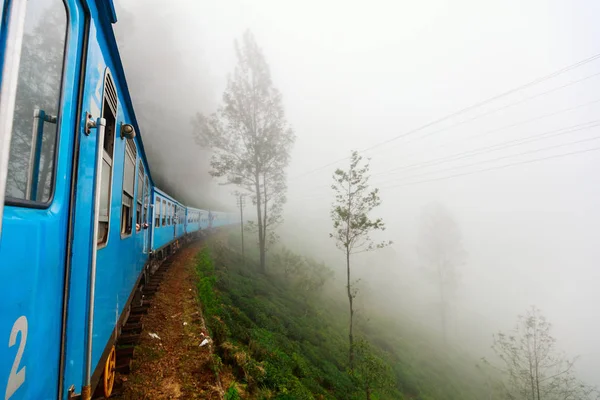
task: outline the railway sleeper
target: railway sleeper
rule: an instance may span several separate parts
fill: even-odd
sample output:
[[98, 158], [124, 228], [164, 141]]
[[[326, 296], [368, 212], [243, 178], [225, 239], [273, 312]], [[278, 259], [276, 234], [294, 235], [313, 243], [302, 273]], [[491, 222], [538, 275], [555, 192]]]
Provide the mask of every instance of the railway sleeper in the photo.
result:
[[130, 314], [129, 318], [127, 320], [127, 324], [132, 323], [138, 323], [140, 322], [142, 317], [141, 314], [134, 315]]
[[148, 313], [149, 306], [141, 305], [143, 306], [137, 306], [132, 308], [131, 310], [131, 314], [134, 316], [139, 315], [143, 315]]
[[131, 372], [132, 362], [132, 358], [130, 357], [124, 357], [119, 360], [118, 358], [117, 360], [115, 370], [121, 374], [128, 374]]
[[125, 346], [119, 347], [116, 349], [116, 354], [117, 360], [119, 360], [123, 358], [133, 358], [134, 356], [135, 351], [135, 347], [130, 345], [129, 346]]
[[117, 343], [120, 345], [134, 345], [138, 343], [140, 339], [140, 334], [138, 333], [132, 333], [128, 334], [122, 334], [119, 338]]
[[129, 322], [122, 327], [122, 332], [123, 334], [134, 333], [140, 333], [143, 329], [143, 325], [141, 322], [135, 323], [129, 323]]

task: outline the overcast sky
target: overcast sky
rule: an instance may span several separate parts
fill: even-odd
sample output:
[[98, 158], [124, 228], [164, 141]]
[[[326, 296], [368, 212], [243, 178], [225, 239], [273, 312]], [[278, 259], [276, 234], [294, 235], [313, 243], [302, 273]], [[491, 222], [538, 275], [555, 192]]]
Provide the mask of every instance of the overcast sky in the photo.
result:
[[[168, 4], [157, 0], [119, 0], [119, 9], [133, 18], [132, 26], [116, 26], [129, 50], [123, 54], [128, 77], [141, 68], [160, 71], [137, 85], [138, 97], [147, 97], [139, 87], [165, 94], [165, 107], [176, 109], [185, 118], [197, 111], [212, 113], [235, 63], [232, 42], [250, 27], [269, 62], [274, 83], [283, 92], [286, 114], [298, 137], [289, 171], [289, 201], [286, 207], [286, 232], [295, 231], [321, 251], [334, 246], [327, 240], [331, 174], [335, 165], [309, 172], [347, 156], [352, 149], [361, 150], [402, 135], [428, 123], [600, 53], [600, 1], [505, 0], [501, 1], [243, 1], [224, 0], [207, 2], [177, 0]], [[581, 354], [580, 370], [587, 380], [600, 385], [600, 245], [600, 186], [596, 178], [600, 165], [600, 151], [591, 151], [530, 163], [525, 161], [600, 148], [600, 128], [593, 123], [600, 118], [600, 74], [599, 59], [364, 153], [372, 158], [372, 182], [382, 188], [383, 205], [377, 212], [387, 223], [386, 237], [395, 241], [395, 250], [407, 260], [413, 260], [421, 208], [434, 201], [443, 204], [452, 212], [463, 233], [469, 260], [463, 271], [461, 306], [492, 321], [493, 326], [482, 328], [481, 336], [510, 328], [517, 315], [533, 303], [542, 309], [553, 323], [560, 345], [572, 355]], [[542, 139], [424, 168], [421, 163], [493, 145], [547, 133]], [[235, 202], [223, 191], [222, 203]]]

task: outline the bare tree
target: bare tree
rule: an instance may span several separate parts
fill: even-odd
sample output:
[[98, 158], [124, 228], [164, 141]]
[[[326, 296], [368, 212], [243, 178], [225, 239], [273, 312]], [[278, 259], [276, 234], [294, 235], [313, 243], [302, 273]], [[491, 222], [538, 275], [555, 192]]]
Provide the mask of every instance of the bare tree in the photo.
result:
[[574, 366], [576, 359], [570, 359], [563, 353], [556, 349], [556, 340], [551, 334], [551, 325], [536, 307], [531, 307], [523, 316], [519, 316], [517, 325], [511, 333], [507, 334], [501, 332], [494, 336], [492, 348], [499, 358], [499, 365], [497, 366], [484, 359], [485, 363], [501, 373], [505, 379], [499, 383], [502, 395], [509, 399], [544, 400], [574, 400], [599, 399], [600, 395], [597, 389], [581, 382], [574, 374]]
[[466, 253], [463, 246], [461, 234], [457, 224], [448, 211], [439, 204], [433, 204], [424, 209], [421, 219], [421, 227], [418, 251], [423, 266], [431, 279], [435, 282], [439, 295], [439, 309], [444, 340], [447, 340], [449, 307], [458, 283], [459, 273], [458, 268], [465, 263]]
[[291, 149], [295, 140], [295, 136], [285, 117], [280, 92], [273, 87], [268, 65], [252, 34], [248, 31], [244, 34], [241, 46], [236, 41], [235, 45], [237, 64], [233, 76], [229, 78], [222, 100], [224, 104], [214, 113], [208, 117], [198, 113], [193, 122], [198, 142], [203, 146], [210, 147], [213, 151], [210, 175], [226, 179], [224, 184], [234, 184], [250, 192], [257, 212], [256, 230], [258, 234], [261, 270], [265, 271], [266, 253], [268, 244], [276, 239], [274, 229], [281, 221], [282, 208], [285, 201], [286, 186], [284, 169], [289, 163]]
[[353, 301], [357, 293], [351, 282], [351, 255], [370, 251], [390, 245], [392, 241], [376, 243], [372, 241], [370, 234], [374, 231], [386, 229], [381, 217], [374, 220], [369, 218], [368, 214], [381, 203], [378, 189], [370, 190], [369, 185], [369, 163], [361, 165], [362, 157], [354, 150], [351, 155], [349, 170], [338, 169], [334, 172], [332, 188], [336, 193], [335, 200], [332, 206], [331, 214], [334, 230], [329, 236], [335, 239], [337, 247], [345, 253], [346, 257], [347, 281], [347, 293], [349, 304], [350, 317], [349, 326], [349, 363], [351, 370], [354, 364], [353, 321], [354, 314]]

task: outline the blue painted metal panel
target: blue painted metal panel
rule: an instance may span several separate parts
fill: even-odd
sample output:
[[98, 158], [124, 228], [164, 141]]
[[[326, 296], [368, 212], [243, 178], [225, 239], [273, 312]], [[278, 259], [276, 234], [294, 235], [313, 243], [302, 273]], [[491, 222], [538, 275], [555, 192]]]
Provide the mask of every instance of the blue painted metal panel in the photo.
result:
[[[139, 232], [135, 230], [128, 237], [121, 237], [120, 222], [125, 150], [126, 142], [117, 135], [114, 152], [108, 240], [106, 246], [98, 250], [97, 256], [92, 355], [92, 371], [96, 368], [103, 352], [112, 335], [117, 321], [121, 314], [148, 257], [143, 251], [144, 229]], [[70, 289], [64, 388], [74, 385], [76, 392], [80, 392], [84, 380], [85, 340], [87, 329], [88, 288], [92, 243], [93, 203], [97, 138], [95, 134], [87, 136], [80, 130], [80, 164], [76, 191], [82, 195], [77, 198], [75, 213], [77, 217], [75, 226], [72, 263], [73, 267]], [[102, 103], [104, 73], [107, 67], [113, 72], [120, 68], [110, 56], [110, 45], [101, 26], [92, 18], [88, 48], [88, 55], [83, 110], [91, 112], [94, 117], [99, 117]], [[126, 88], [119, 76], [113, 75], [118, 95], [117, 127], [122, 122], [132, 123], [133, 111], [128, 108], [125, 100]], [[135, 139], [138, 151], [147, 172], [149, 171], [147, 163], [143, 156], [143, 149], [140, 136]], [[90, 11], [93, 17], [98, 13], [90, 2]], [[138, 182], [135, 178], [135, 198], [139, 189]], [[132, 209], [134, 222], [136, 210]], [[138, 166], [136, 161], [136, 175]]]
[[[69, 57], [66, 65], [59, 131], [57, 174], [55, 195], [51, 205], [45, 209], [5, 207], [3, 236], [0, 242], [0, 343], [15, 343], [8, 347], [0, 346], [0, 396], [7, 391], [4, 385], [21, 344], [25, 343], [19, 366], [26, 367], [25, 380], [12, 395], [11, 400], [30, 398], [38, 399], [55, 398], [58, 388], [58, 366], [60, 343], [61, 315], [66, 257], [67, 226], [70, 206], [74, 207], [74, 220], [66, 338], [65, 363], [62, 398], [66, 398], [66, 391], [72, 384], [79, 393], [84, 379], [85, 341], [87, 330], [88, 296], [92, 246], [93, 208], [97, 138], [95, 130], [89, 137], [83, 133], [84, 120], [76, 121], [77, 103], [77, 86], [83, 35], [83, 12], [78, 0], [66, 0], [70, 10], [70, 28], [67, 50]], [[103, 351], [113, 335], [115, 325], [148, 257], [143, 251], [145, 231], [133, 232], [129, 237], [121, 237], [120, 226], [121, 200], [125, 151], [125, 141], [116, 139], [113, 163], [112, 192], [110, 203], [110, 229], [107, 245], [98, 251], [94, 308], [92, 369], [96, 368]], [[101, 115], [104, 71], [108, 67], [112, 71], [119, 98], [117, 121], [132, 123], [138, 133], [135, 141], [149, 179], [153, 197], [159, 195], [182, 207], [181, 203], [165, 193], [154, 189], [121, 63], [110, 23], [116, 19], [112, 2], [88, 0], [89, 38], [84, 92], [80, 112], [90, 111], [95, 118]], [[153, 250], [157, 249], [185, 233], [210, 227], [210, 212], [202, 211], [199, 222], [189, 225], [183, 217], [176, 224], [162, 227], [155, 226], [151, 212], [148, 219]], [[75, 135], [79, 137], [79, 162], [76, 179], [77, 198], [74, 205], [69, 205], [70, 183]], [[6, 26], [0, 14], [0, 36]], [[215, 224], [226, 224], [226, 219], [217, 219]], [[138, 180], [134, 178], [136, 198]], [[24, 334], [25, 325], [27, 330], [27, 341]]]
[[193, 215], [194, 220], [190, 222], [190, 218], [188, 216], [188, 222], [186, 228], [186, 232], [189, 233], [195, 232], [199, 230], [200, 230], [200, 218], [202, 214], [202, 210], [190, 207], [188, 207], [187, 210], [188, 215]]
[[[83, 30], [83, 17], [78, 1], [70, 0], [65, 3], [69, 9], [69, 30], [63, 80], [62, 102], [59, 116], [55, 194], [48, 208], [38, 209], [10, 206], [5, 207], [2, 237], [0, 241], [0, 344], [0, 394], [3, 398], [12, 392], [10, 400], [29, 399], [55, 399], [58, 391], [58, 370], [62, 313], [63, 277], [65, 265], [71, 166], [77, 99], [77, 85], [79, 72]], [[15, 375], [9, 376], [20, 349], [24, 349], [16, 371], [22, 371], [23, 380], [14, 387]], [[10, 378], [13, 391], [6, 392]]]
[[161, 213], [161, 217], [159, 221], [159, 226], [153, 225], [153, 231], [152, 250], [157, 250], [168, 244], [177, 238], [183, 236], [184, 232], [184, 228], [183, 217], [181, 223], [182, 224], [173, 224], [172, 220], [170, 224], [162, 226], [162, 214], [164, 211], [162, 208], [162, 198], [167, 202], [183, 208], [185, 206], [166, 193], [155, 187], [153, 195], [154, 213]]

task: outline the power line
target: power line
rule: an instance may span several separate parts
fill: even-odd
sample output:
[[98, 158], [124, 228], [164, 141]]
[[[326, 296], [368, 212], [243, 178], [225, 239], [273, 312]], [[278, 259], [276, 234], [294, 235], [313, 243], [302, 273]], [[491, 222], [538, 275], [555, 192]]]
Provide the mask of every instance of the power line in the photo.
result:
[[406, 183], [382, 188], [383, 189], [390, 189], [405, 186], [410, 186], [430, 182], [452, 179], [452, 178], [470, 175], [490, 171], [502, 169], [514, 166], [521, 165], [553, 159], [565, 157], [573, 155], [586, 153], [600, 150], [600, 147], [595, 147], [593, 148], [566, 153], [540, 158], [507, 164], [505, 165], [494, 167], [458, 174], [437, 178], [411, 182]]
[[[523, 125], [536, 121], [551, 117], [567, 112], [571, 111], [600, 102], [600, 98], [592, 101], [574, 106], [555, 111], [550, 113], [544, 114], [531, 118], [497, 128], [493, 129], [461, 139], [442, 144], [436, 145], [427, 150], [442, 148], [446, 147], [453, 144], [460, 143], [485, 136], [493, 133]], [[388, 172], [395, 171], [395, 169], [387, 171]], [[377, 173], [373, 175], [378, 175], [382, 173]]]
[[[600, 120], [592, 120], [592, 121], [572, 126], [544, 132], [539, 134], [531, 135], [527, 137], [499, 143], [494, 145], [484, 147], [433, 160], [427, 162], [417, 163], [387, 171], [388, 172], [400, 169], [408, 170], [424, 168], [431, 166], [473, 157], [492, 152], [524, 144], [558, 136], [578, 131], [589, 129], [600, 126]], [[519, 153], [512, 155], [504, 156], [497, 159], [485, 160], [476, 163], [450, 168], [452, 170], [485, 163], [501, 159], [513, 157], [550, 149], [556, 146], [552, 146], [547, 148], [537, 149], [523, 153]], [[400, 181], [407, 178], [411, 178], [433, 173], [444, 172], [447, 170], [440, 171], [432, 171], [421, 173], [415, 175], [386, 180], [375, 184], [377, 185], [384, 184]], [[323, 189], [331, 186], [329, 184], [318, 187], [318, 189]], [[380, 175], [384, 173], [370, 175], [373, 176]], [[568, 144], [580, 143], [576, 141]], [[565, 146], [560, 144], [558, 147]], [[587, 139], [582, 140], [587, 142]]]
[[[494, 113], [528, 101], [554, 92], [569, 86], [573, 85], [600, 75], [600, 72], [598, 72], [549, 90], [520, 100], [498, 108], [491, 110], [455, 124], [426, 134], [415, 139], [415, 140], [424, 138], [469, 122]], [[365, 152], [389, 143], [418, 131], [422, 130], [422, 128], [417, 128], [417, 129], [410, 131], [370, 147], [360, 152]], [[469, 110], [478, 106], [486, 104], [493, 100], [489, 100], [467, 108]], [[445, 117], [426, 126], [427, 127], [433, 124], [448, 119]], [[499, 95], [492, 99], [495, 100], [505, 95]], [[512, 93], [518, 90], [515, 89], [505, 93]], [[462, 110], [458, 112], [458, 114], [463, 114]], [[527, 87], [531, 85], [526, 85]]]
[[[586, 142], [600, 139], [600, 135], [595, 137], [582, 139], [566, 143], [534, 149], [519, 153], [507, 155], [491, 159], [483, 160], [474, 163], [461, 165], [442, 170], [443, 171], [427, 171], [414, 175], [402, 177], [395, 179], [388, 180], [375, 184], [376, 185], [386, 184], [401, 181], [405, 179], [412, 179], [423, 175], [440, 173], [479, 165], [491, 162], [499, 161], [505, 159], [517, 157], [558, 148]], [[570, 133], [574, 131], [589, 129], [600, 126], [600, 122], [590, 126], [586, 126], [559, 133], [560, 134]], [[315, 197], [308, 197], [305, 199], [316, 199], [324, 197], [322, 194]], [[484, 152], [481, 152], [481, 154], [489, 152], [488, 150]], [[382, 189], [389, 188], [384, 186]], [[558, 134], [554, 134], [553, 136], [558, 136]], [[472, 157], [480, 154], [469, 156]], [[460, 157], [464, 159], [468, 157]]]
[[[493, 129], [465, 138], [442, 144], [428, 148], [428, 152], [430, 150], [447, 147], [452, 144], [459, 143], [482, 137], [496, 132], [523, 125], [536, 121], [555, 116], [567, 112], [571, 111], [600, 102], [600, 98], [589, 102], [579, 104], [575, 106], [566, 108], [548, 113], [497, 128]], [[373, 173], [372, 176], [377, 176], [394, 172], [395, 171], [403, 169], [408, 169], [413, 166], [424, 164], [430, 162], [424, 162], [397, 167], [386, 171]], [[316, 189], [321, 189], [329, 187], [329, 184], [319, 185]], [[569, 128], [563, 128], [556, 131], [558, 131]], [[545, 132], [550, 133], [555, 131]], [[578, 124], [573, 127], [579, 126]]]
[[445, 127], [440, 129], [415, 138], [411, 141], [406, 142], [407, 145], [417, 140], [420, 140], [431, 136], [443, 131], [449, 130], [456, 127], [473, 121], [478, 119], [515, 106], [539, 97], [544, 96], [562, 89], [595, 77], [600, 76], [600, 72], [599, 72], [568, 83], [541, 93], [531, 96], [525, 98], [501, 107], [493, 109], [473, 117], [456, 123], [448, 127]]
[[[496, 100], [532, 86], [593, 61], [600, 58], [600, 53], [599, 53], [544, 76], [512, 89], [491, 97], [470, 106], [461, 109], [457, 111], [428, 123], [408, 131], [404, 133], [374, 145], [359, 151], [361, 153], [363, 153], [384, 145], [401, 138], [417, 132], [454, 117]], [[336, 164], [349, 158], [350, 157], [344, 157], [296, 176], [291, 179], [297, 179], [322, 169]]]
[[527, 143], [558, 136], [577, 131], [591, 128], [600, 125], [600, 119], [580, 124], [544, 132], [537, 134], [498, 143], [462, 152], [428, 161], [420, 162], [402, 166], [386, 171], [371, 175], [374, 176], [388, 174], [397, 171], [404, 171], [437, 165], [490, 152], [512, 147]]
[[442, 171], [430, 171], [410, 176], [397, 179], [393, 181], [382, 182], [382, 184], [393, 182], [397, 182], [399, 180], [410, 179], [424, 175], [437, 173], [442, 172], [446, 172], [459, 169], [466, 168], [510, 158], [518, 157], [526, 155], [559, 148], [596, 140], [600, 139], [600, 136], [594, 136], [596, 137], [587, 138], [556, 145], [539, 148], [515, 154], [507, 155], [491, 159], [484, 160], [470, 164], [466, 164], [448, 168]]

